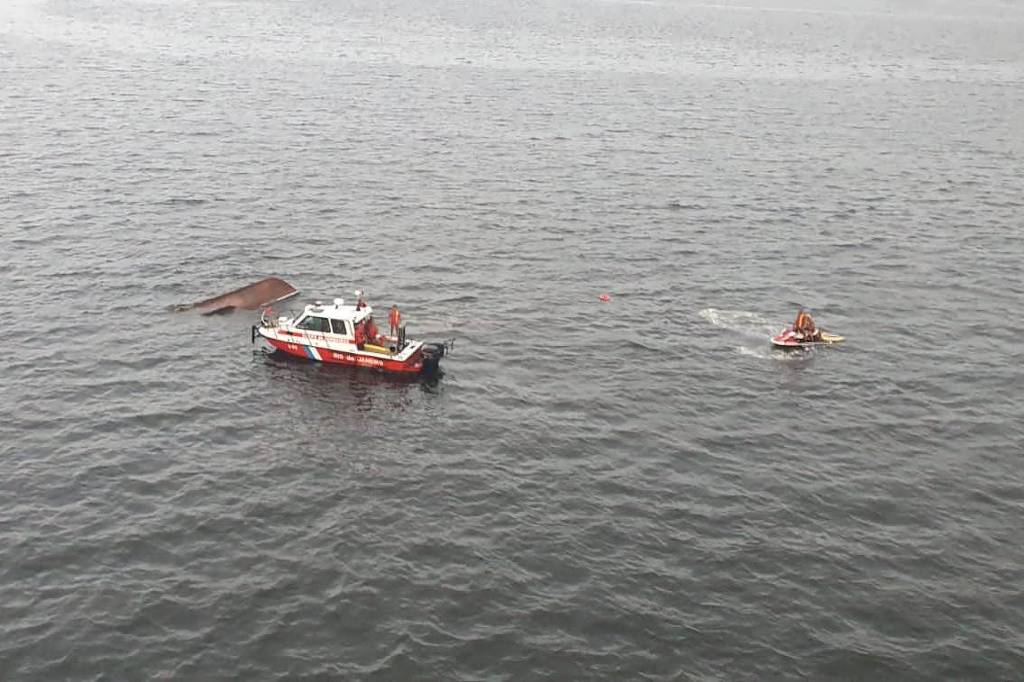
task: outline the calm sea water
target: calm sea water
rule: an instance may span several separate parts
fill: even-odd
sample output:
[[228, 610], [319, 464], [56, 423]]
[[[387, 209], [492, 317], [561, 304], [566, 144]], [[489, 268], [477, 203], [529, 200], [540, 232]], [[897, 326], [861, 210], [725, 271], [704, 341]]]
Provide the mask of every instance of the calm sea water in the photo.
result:
[[[301, 0], [6, 0], [0, 7], [0, 271], [8, 336], [0, 411], [0, 678], [5, 680], [264, 679], [513, 680], [1024, 679], [1024, 424], [1021, 320], [1024, 313], [1024, 6], [1010, 2], [720, 2]], [[345, 296], [361, 286], [377, 306], [402, 305], [412, 336], [459, 339], [439, 382], [397, 382], [371, 373], [278, 360], [249, 346], [250, 313], [209, 319], [166, 309], [271, 275], [291, 280], [307, 298]], [[804, 304], [825, 328], [847, 335], [846, 345], [793, 356], [770, 351], [767, 340]]]

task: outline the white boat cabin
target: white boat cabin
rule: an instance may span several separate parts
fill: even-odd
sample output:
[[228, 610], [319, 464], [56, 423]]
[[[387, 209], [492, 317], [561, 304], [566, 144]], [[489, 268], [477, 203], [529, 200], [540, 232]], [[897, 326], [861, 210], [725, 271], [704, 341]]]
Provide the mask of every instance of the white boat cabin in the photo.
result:
[[278, 317], [273, 322], [265, 321], [261, 333], [266, 337], [289, 343], [305, 344], [317, 348], [401, 360], [408, 357], [423, 345], [421, 341], [406, 341], [403, 326], [399, 328], [397, 337], [386, 334], [387, 328], [381, 329], [373, 319], [373, 308], [360, 300], [354, 305], [346, 305], [340, 298], [327, 305], [319, 301], [305, 306], [301, 314], [295, 317]]
[[331, 334], [355, 341], [357, 327], [362, 324], [365, 328], [368, 321], [372, 321], [372, 307], [367, 304], [358, 305], [345, 305], [343, 299], [334, 299], [333, 304], [325, 305], [318, 301], [305, 307], [302, 313], [294, 320], [287, 318], [278, 318], [280, 325], [316, 333]]

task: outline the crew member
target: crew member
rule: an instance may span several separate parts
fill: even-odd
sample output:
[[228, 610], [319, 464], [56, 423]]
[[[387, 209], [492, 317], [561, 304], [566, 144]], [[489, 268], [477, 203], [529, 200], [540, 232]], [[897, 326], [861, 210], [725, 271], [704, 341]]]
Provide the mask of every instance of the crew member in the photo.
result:
[[368, 343], [376, 344], [378, 339], [379, 331], [373, 321], [372, 317], [368, 317], [365, 322], [366, 330], [366, 338]]
[[397, 337], [398, 332], [401, 322], [401, 315], [396, 303], [390, 308], [388, 319], [389, 320], [390, 334], [393, 337]]

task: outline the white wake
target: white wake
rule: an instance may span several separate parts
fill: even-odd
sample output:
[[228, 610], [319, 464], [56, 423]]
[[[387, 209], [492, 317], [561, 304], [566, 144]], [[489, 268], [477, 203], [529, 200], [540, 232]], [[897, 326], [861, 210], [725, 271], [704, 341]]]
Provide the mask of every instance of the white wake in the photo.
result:
[[752, 337], [769, 339], [777, 333], [786, 325], [782, 322], [770, 320], [762, 315], [754, 312], [725, 310], [714, 308], [707, 308], [699, 311], [700, 316], [714, 326], [730, 331]]

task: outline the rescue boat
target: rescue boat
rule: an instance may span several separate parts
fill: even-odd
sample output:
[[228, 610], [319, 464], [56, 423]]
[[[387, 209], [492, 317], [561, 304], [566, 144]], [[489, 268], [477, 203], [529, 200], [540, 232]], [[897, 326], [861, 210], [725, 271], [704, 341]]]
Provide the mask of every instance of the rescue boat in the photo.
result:
[[282, 316], [270, 319], [265, 310], [261, 315], [261, 324], [252, 326], [252, 341], [261, 338], [276, 350], [294, 356], [320, 362], [365, 367], [385, 372], [409, 375], [437, 372], [441, 359], [451, 347], [453, 342], [435, 343], [406, 339], [404, 324], [399, 324], [396, 335], [386, 335], [378, 332], [373, 319], [373, 308], [359, 297], [355, 305], [346, 305], [343, 299], [337, 298], [327, 305], [319, 301], [306, 305], [301, 313], [294, 317]]

